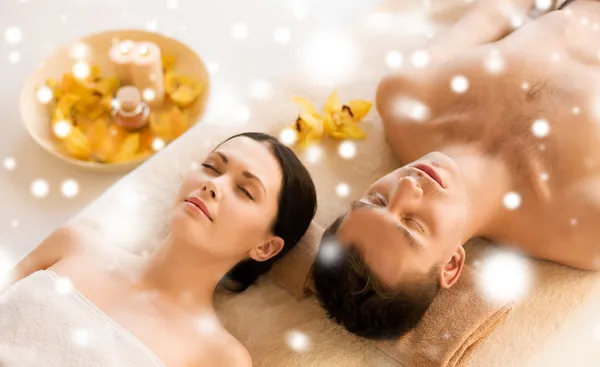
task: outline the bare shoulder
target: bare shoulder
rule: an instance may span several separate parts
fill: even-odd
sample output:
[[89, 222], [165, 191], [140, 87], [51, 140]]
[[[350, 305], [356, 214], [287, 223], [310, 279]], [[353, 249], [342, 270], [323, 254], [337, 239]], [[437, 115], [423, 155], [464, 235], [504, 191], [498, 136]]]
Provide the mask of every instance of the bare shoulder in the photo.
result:
[[13, 283], [28, 276], [37, 271], [47, 269], [63, 259], [83, 251], [85, 242], [82, 238], [86, 235], [83, 230], [75, 225], [68, 224], [60, 227], [52, 232], [39, 244], [30, 251], [16, 266], [11, 272], [10, 283], [3, 286], [9, 286]]
[[189, 365], [191, 367], [204, 367], [208, 366], [221, 367], [252, 367], [252, 358], [244, 345], [226, 331], [222, 330], [215, 335], [210, 337], [210, 341], [204, 340], [198, 342], [198, 348], [205, 352], [200, 355], [196, 356]]

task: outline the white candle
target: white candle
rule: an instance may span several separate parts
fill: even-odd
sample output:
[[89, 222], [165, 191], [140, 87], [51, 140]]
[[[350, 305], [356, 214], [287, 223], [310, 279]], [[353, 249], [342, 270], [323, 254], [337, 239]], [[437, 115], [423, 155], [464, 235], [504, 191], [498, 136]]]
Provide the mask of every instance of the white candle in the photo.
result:
[[115, 75], [121, 82], [124, 85], [132, 83], [132, 72], [131, 72], [133, 61], [133, 53], [135, 46], [135, 42], [128, 40], [124, 40], [113, 45], [109, 52], [109, 56], [114, 68]]
[[160, 48], [155, 44], [151, 42], [137, 42], [133, 54], [132, 78], [133, 80], [132, 84], [137, 87], [140, 91], [144, 91], [144, 96], [152, 96], [152, 99], [145, 101], [151, 104], [160, 105], [164, 99], [164, 84], [163, 71]]

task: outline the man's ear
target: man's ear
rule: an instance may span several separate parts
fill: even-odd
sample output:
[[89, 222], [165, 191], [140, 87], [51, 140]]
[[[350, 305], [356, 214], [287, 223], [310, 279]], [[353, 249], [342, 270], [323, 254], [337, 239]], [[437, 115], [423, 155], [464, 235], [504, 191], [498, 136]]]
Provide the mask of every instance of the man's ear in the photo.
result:
[[442, 267], [440, 274], [440, 286], [446, 289], [452, 287], [458, 280], [462, 272], [465, 260], [465, 251], [462, 245], [457, 247], [457, 248], [450, 258]]
[[273, 236], [264, 243], [250, 250], [249, 257], [257, 261], [265, 261], [275, 256], [280, 253], [284, 246], [284, 241], [281, 237]]

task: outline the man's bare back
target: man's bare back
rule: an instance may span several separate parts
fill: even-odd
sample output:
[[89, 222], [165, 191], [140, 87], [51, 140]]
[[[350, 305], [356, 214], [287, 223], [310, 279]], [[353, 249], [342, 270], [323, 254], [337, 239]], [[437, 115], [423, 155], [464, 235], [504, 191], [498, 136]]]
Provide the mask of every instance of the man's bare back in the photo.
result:
[[[383, 81], [378, 92], [378, 107], [384, 121], [388, 138], [402, 163], [410, 162], [428, 153], [456, 145], [473, 147], [480, 154], [499, 158], [511, 171], [512, 189], [521, 198], [518, 210], [505, 210], [485, 235], [495, 241], [515, 246], [529, 255], [587, 269], [598, 268], [600, 228], [597, 224], [600, 212], [600, 1], [579, 0], [563, 10], [549, 13], [517, 30], [500, 41], [467, 50], [448, 62], [419, 69], [407, 70]], [[452, 91], [453, 77], [458, 92], [465, 89], [464, 79], [469, 85], [463, 93]]]

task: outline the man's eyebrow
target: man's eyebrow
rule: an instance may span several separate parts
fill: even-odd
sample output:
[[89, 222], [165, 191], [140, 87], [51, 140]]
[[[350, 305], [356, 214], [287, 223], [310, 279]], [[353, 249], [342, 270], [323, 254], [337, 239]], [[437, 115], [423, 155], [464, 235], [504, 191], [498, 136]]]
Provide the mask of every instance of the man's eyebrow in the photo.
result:
[[228, 161], [228, 157], [224, 154], [220, 152], [215, 151], [215, 152], [222, 160], [225, 164], [227, 164], [229, 160]]
[[[260, 178], [248, 171], [244, 171], [243, 174], [244, 177], [257, 181], [260, 185], [265, 193], [266, 195], [267, 191], [263, 183], [260, 179]], [[229, 160], [227, 156], [221, 152], [216, 151], [213, 153], [216, 153], [222, 160], [226, 165], [229, 161]]]
[[[403, 235], [407, 241], [410, 246], [421, 251], [423, 247], [415, 238], [399, 221], [396, 225], [396, 227]], [[379, 206], [374, 204], [358, 200], [351, 202], [351, 212], [358, 209], [362, 209], [373, 210], [379, 208]]]

